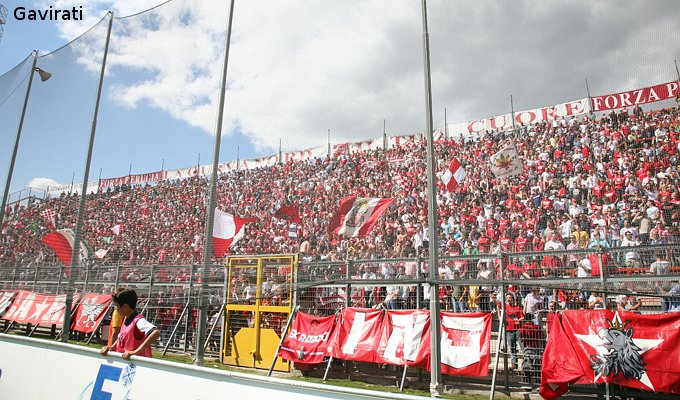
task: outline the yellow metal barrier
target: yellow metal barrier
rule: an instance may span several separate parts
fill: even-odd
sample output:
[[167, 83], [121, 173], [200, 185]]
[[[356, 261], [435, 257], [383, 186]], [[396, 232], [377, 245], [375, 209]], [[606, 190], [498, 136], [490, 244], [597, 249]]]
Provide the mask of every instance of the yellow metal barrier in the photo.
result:
[[[263, 255], [259, 256], [235, 256], [227, 258], [228, 275], [222, 360], [224, 364], [268, 369], [274, 359], [276, 350], [281, 338], [281, 333], [292, 310], [294, 277], [297, 267], [297, 255]], [[274, 366], [274, 370], [288, 372], [291, 368], [287, 361], [278, 359]]]

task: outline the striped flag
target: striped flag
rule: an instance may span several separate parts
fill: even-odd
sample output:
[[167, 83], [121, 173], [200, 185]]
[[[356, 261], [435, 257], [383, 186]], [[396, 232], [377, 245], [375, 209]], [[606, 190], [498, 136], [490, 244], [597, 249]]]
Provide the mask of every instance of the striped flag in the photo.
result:
[[394, 200], [393, 198], [360, 198], [355, 196], [351, 196], [343, 199], [340, 204], [338, 211], [333, 216], [329, 228], [329, 232], [345, 236], [355, 237], [360, 236], [366, 236], [373, 228], [378, 219]]
[[[75, 235], [72, 229], [61, 229], [47, 234], [41, 241], [52, 249], [65, 266], [70, 266], [72, 252], [75, 241]], [[90, 250], [85, 241], [80, 239], [79, 264], [90, 256]]]

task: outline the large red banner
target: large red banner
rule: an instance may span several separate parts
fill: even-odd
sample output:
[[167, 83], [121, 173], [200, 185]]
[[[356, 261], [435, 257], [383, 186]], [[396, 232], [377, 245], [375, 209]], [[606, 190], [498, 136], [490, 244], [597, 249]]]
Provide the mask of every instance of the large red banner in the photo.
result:
[[563, 312], [554, 319], [543, 358], [540, 394], [546, 399], [554, 399], [566, 393], [570, 384], [591, 384], [607, 382], [642, 390], [680, 394], [680, 313], [669, 313], [653, 315], [643, 315], [629, 312], [605, 310], [576, 310]]
[[335, 358], [346, 360], [369, 362], [375, 362], [376, 357], [374, 348], [376, 343], [380, 338], [382, 327], [383, 311], [372, 309], [350, 308], [344, 308], [341, 313], [339, 322], [334, 336], [329, 348], [331, 355]]
[[593, 111], [603, 111], [644, 104], [670, 99], [674, 99], [680, 94], [679, 81], [674, 81], [640, 89], [594, 97], [592, 99]]
[[[2, 318], [3, 319], [20, 323], [28, 323], [42, 325], [61, 325], [63, 321], [63, 315], [65, 307], [65, 295], [47, 295], [24, 291], [18, 291], [16, 296], [10, 307]], [[80, 295], [79, 293], [73, 295], [73, 303], [74, 307], [78, 302]]]
[[328, 343], [332, 336], [335, 326], [335, 316], [323, 317], [317, 317], [304, 313], [298, 312], [293, 323], [290, 331], [283, 342], [280, 350], [278, 354], [281, 358], [298, 363], [309, 364], [321, 363], [325, 356], [331, 355], [328, 352]]
[[74, 317], [72, 329], [76, 331], [87, 333], [92, 333], [104, 317], [112, 301], [111, 295], [100, 295], [92, 293], [86, 293], [83, 297], [76, 311], [75, 317]]
[[430, 325], [429, 312], [424, 310], [387, 310], [383, 320], [381, 337], [376, 349], [376, 362], [399, 365], [417, 366], [421, 368], [426, 368], [430, 353]]
[[441, 351], [442, 373], [452, 375], [477, 376], [487, 376], [489, 369], [491, 323], [492, 317], [490, 313], [459, 313], [441, 312]]

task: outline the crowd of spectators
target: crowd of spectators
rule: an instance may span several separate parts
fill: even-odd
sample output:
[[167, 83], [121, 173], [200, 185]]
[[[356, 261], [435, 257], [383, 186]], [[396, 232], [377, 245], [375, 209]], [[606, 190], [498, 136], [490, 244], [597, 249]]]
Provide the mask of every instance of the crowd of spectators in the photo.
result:
[[[451, 194], [438, 181], [439, 249], [442, 255], [588, 248], [596, 245], [608, 247], [677, 243], [680, 236], [680, 195], [679, 190], [680, 114], [677, 108], [645, 112], [637, 108], [630, 113], [624, 109], [597, 117], [583, 117], [519, 126], [514, 131], [490, 132], [475, 138], [442, 140], [435, 144], [437, 171], [442, 172], [454, 156], [465, 166], [467, 177]], [[233, 254], [299, 253], [304, 261], [405, 257], [425, 254], [428, 246], [425, 145], [421, 137], [399, 147], [333, 155], [334, 157], [221, 174], [218, 183], [218, 208], [240, 217], [256, 217], [258, 222], [247, 224], [245, 237], [232, 248]], [[107, 252], [100, 259], [93, 256], [91, 262], [101, 265], [190, 265], [202, 262], [204, 225], [208, 190], [207, 178], [195, 178], [104, 190], [88, 196], [83, 221], [83, 237], [92, 249]], [[78, 201], [76, 194], [8, 206], [1, 237], [0, 265], [58, 264], [53, 252], [40, 239], [52, 229], [74, 228]], [[366, 238], [345, 238], [328, 232], [329, 222], [343, 196], [392, 197], [394, 201], [373, 230]], [[523, 161], [523, 174], [509, 179], [497, 180], [489, 168], [489, 157], [507, 145], [515, 145]], [[284, 205], [298, 206], [303, 223], [294, 239], [289, 236], [290, 222], [272, 217]], [[649, 268], [654, 259], [644, 260], [633, 248], [620, 262], [628, 266]], [[574, 273], [585, 272], [580, 259], [567, 260]], [[55, 212], [54, 226], [43, 216], [46, 209]], [[657, 261], [676, 262], [670, 252]], [[121, 224], [121, 234], [113, 234], [111, 227]]]

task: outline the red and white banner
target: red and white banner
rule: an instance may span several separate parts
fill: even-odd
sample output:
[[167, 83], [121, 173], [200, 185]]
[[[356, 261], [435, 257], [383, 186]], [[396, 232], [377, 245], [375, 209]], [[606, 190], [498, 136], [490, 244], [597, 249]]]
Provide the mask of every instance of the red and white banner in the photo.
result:
[[376, 362], [390, 364], [416, 366], [420, 368], [427, 368], [430, 352], [430, 325], [429, 312], [424, 310], [387, 310], [383, 319], [381, 337], [376, 350]]
[[575, 310], [565, 311], [554, 319], [543, 358], [540, 394], [544, 399], [554, 399], [566, 393], [570, 384], [592, 384], [606, 382], [654, 392], [680, 394], [680, 313], [648, 314], [643, 315], [629, 312], [605, 310]]
[[649, 87], [623, 92], [593, 97], [592, 99], [594, 111], [603, 111], [644, 104], [677, 98], [680, 95], [679, 82], [677, 80]]
[[[24, 291], [19, 291], [7, 312], [3, 315], [2, 319], [22, 323], [28, 323], [42, 325], [61, 325], [63, 322], [63, 318], [65, 306], [65, 299], [66, 295], [47, 295]], [[73, 295], [73, 307], [77, 304], [81, 294], [77, 293]]]
[[72, 326], [73, 330], [86, 333], [92, 333], [104, 317], [112, 301], [111, 295], [102, 295], [91, 293], [86, 293], [83, 297], [76, 311]]
[[393, 198], [363, 198], [353, 196], [342, 199], [338, 210], [333, 216], [330, 223], [329, 231], [336, 234], [353, 237], [362, 236], [366, 236], [373, 228], [378, 219], [394, 200]]
[[333, 339], [329, 345], [329, 351], [332, 357], [339, 359], [367, 362], [375, 362], [376, 357], [374, 347], [380, 338], [382, 331], [382, 327], [383, 311], [372, 309], [350, 308], [344, 308], [341, 313], [339, 321]]
[[[70, 193], [79, 194], [82, 192], [83, 184], [81, 183], [73, 183], [75, 184], [60, 185], [48, 186], [45, 193], [49, 196], [58, 196], [64, 193]], [[99, 183], [95, 181], [96, 182], [88, 182], [86, 193], [97, 193], [99, 188]]]
[[128, 175], [114, 178], [106, 178], [100, 180], [99, 185], [100, 190], [104, 188], [113, 187], [124, 185], [143, 184], [155, 182], [160, 181], [164, 179], [164, 171], [158, 171], [154, 172], [142, 174]]
[[441, 351], [442, 373], [452, 375], [479, 376], [487, 376], [489, 369], [491, 323], [492, 317], [490, 313], [459, 313], [441, 312]]
[[458, 160], [455, 157], [451, 162], [449, 166], [444, 172], [441, 177], [442, 181], [446, 187], [447, 191], [452, 192], [458, 184], [462, 182], [465, 178], [466, 174], [465, 170]]
[[348, 156], [354, 153], [372, 150], [381, 149], [387, 146], [388, 144], [382, 136], [377, 138], [359, 142], [353, 142], [349, 143], [337, 144], [332, 146], [332, 150], [333, 158], [337, 158], [341, 156]]
[[239, 241], [243, 237], [246, 223], [258, 221], [256, 218], [238, 218], [217, 209], [215, 209], [215, 214], [213, 230], [213, 249], [216, 257], [220, 258], [228, 251], [230, 247]]
[[329, 356], [328, 345], [332, 337], [335, 326], [335, 316], [323, 317], [317, 317], [304, 313], [298, 312], [293, 323], [290, 331], [283, 342], [280, 350], [278, 356], [284, 359], [298, 363], [309, 364], [314, 364], [321, 363], [325, 356]]
[[15, 291], [0, 291], [0, 318], [10, 306], [15, 295]]
[[[586, 114], [591, 111], [588, 98], [585, 98], [560, 104], [529, 110], [515, 112], [515, 124], [517, 125], [551, 121], [561, 118], [570, 117]], [[512, 114], [508, 113], [503, 115], [465, 122], [448, 124], [448, 131], [450, 137], [464, 136], [481, 134], [487, 131], [498, 130], [502, 131], [512, 129], [513, 125]]]

